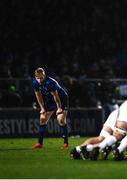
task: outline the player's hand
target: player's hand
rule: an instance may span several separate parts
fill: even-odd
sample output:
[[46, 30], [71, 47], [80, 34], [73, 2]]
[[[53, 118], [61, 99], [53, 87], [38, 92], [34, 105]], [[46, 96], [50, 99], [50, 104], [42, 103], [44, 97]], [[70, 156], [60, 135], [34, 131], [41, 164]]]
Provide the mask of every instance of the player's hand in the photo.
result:
[[58, 108], [56, 112], [56, 115], [62, 114], [63, 113], [63, 109], [62, 108]]
[[46, 111], [43, 109], [41, 109], [40, 112], [40, 114], [45, 115], [46, 115]]

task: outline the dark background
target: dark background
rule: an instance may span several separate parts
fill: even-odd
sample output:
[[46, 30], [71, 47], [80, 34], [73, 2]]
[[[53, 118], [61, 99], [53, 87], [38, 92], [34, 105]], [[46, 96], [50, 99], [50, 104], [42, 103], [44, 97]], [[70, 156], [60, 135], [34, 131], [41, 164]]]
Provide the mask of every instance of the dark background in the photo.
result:
[[[89, 107], [97, 106], [97, 103], [101, 101], [102, 105], [117, 97], [116, 96], [116, 88], [119, 84], [117, 83], [107, 81], [111, 78], [127, 78], [127, 5], [127, 0], [45, 0], [27, 1], [15, 0], [2, 0], [0, 3], [0, 78], [8, 78], [8, 80], [0, 83], [0, 94], [1, 101], [0, 106], [4, 107], [21, 106], [31, 106], [34, 99], [30, 84], [27, 84], [24, 89], [21, 85], [19, 88], [14, 80], [16, 78], [22, 78], [29, 81], [33, 75], [34, 70], [39, 66], [43, 67], [46, 71], [47, 74], [57, 79], [68, 91], [70, 98], [70, 106], [79, 107]], [[10, 105], [6, 102], [10, 89], [20, 94], [21, 98], [17, 105], [10, 100], [9, 99]], [[95, 83], [90, 82], [86, 84], [86, 78], [94, 79], [101, 78], [102, 80]], [[14, 90], [12, 86], [17, 89]]]

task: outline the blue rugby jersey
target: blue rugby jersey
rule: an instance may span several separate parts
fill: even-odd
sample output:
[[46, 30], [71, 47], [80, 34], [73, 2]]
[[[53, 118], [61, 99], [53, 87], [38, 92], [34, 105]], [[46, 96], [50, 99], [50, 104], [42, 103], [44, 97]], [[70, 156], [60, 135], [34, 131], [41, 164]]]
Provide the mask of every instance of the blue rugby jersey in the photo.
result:
[[33, 79], [32, 82], [32, 86], [35, 92], [36, 91], [40, 91], [42, 95], [45, 107], [46, 110], [48, 111], [52, 110], [56, 110], [56, 104], [53, 97], [51, 93], [52, 92], [57, 90], [58, 93], [61, 101], [62, 107], [63, 109], [68, 107], [68, 95], [67, 93], [60, 85], [56, 80], [48, 76], [47, 75], [42, 85], [40, 85], [36, 79]]

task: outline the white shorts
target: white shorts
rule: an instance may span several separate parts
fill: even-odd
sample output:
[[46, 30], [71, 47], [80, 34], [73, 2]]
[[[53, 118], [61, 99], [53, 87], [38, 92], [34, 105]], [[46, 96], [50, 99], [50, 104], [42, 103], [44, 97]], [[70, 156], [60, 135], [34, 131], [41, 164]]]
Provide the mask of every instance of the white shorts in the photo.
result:
[[112, 111], [110, 115], [108, 117], [104, 124], [104, 126], [109, 127], [110, 127], [113, 131], [117, 120], [117, 118], [119, 113], [119, 109], [115, 109], [117, 110]]
[[123, 102], [125, 103], [122, 103], [119, 109], [119, 114], [117, 119], [118, 121], [122, 121], [127, 122], [127, 101]]
[[100, 136], [105, 138], [111, 135], [110, 134], [110, 133], [105, 130], [102, 129], [99, 135]]
[[[104, 124], [103, 127], [108, 127], [113, 131], [115, 127], [116, 121], [118, 116], [119, 110], [117, 109], [111, 112], [111, 113]], [[106, 138], [106, 137], [110, 135], [110, 133], [103, 128], [100, 133], [100, 136], [102, 136]]]

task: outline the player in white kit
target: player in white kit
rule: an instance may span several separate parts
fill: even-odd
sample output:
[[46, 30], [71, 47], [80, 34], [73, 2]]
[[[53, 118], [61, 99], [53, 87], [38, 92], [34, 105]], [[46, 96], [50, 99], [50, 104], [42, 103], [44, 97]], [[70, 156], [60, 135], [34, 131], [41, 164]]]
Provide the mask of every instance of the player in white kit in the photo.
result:
[[114, 144], [119, 141], [121, 141], [120, 146], [116, 149], [118, 150], [114, 150], [114, 157], [116, 160], [120, 159], [120, 155], [122, 158], [122, 152], [126, 150], [127, 146], [127, 135], [126, 137], [127, 133], [127, 101], [124, 101], [119, 108], [117, 120], [115, 126], [113, 133], [113, 135], [111, 135], [105, 138], [104, 141], [102, 141], [94, 151], [95, 151], [95, 155], [97, 159], [98, 153], [104, 151], [102, 152], [106, 152], [106, 150], [107, 148], [112, 146]]
[[[70, 152], [71, 156], [75, 159], [79, 159], [83, 158], [88, 159], [89, 157], [89, 153], [100, 143], [106, 138], [113, 134], [114, 129], [115, 125], [118, 115], [119, 110], [117, 109], [113, 111], [112, 111], [108, 118], [103, 125], [103, 127], [99, 135], [99, 136], [91, 138], [88, 139], [79, 146], [77, 146]], [[83, 155], [81, 158], [81, 151], [83, 154]]]

